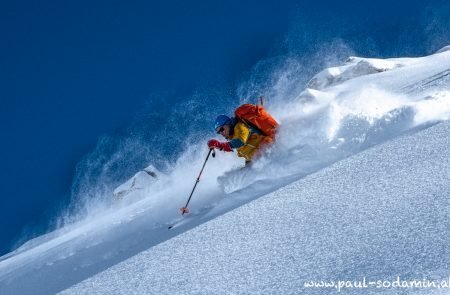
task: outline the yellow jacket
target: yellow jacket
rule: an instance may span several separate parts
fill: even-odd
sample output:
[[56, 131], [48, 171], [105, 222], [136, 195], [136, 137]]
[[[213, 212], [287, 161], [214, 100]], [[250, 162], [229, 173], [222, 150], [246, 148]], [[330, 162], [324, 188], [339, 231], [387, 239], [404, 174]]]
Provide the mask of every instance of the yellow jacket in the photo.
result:
[[266, 136], [262, 135], [260, 131], [253, 128], [240, 121], [238, 121], [234, 126], [233, 133], [231, 134], [229, 143], [232, 148], [237, 150], [238, 157], [243, 157], [246, 161], [250, 161], [255, 155], [257, 155], [263, 145], [272, 142], [272, 139]]

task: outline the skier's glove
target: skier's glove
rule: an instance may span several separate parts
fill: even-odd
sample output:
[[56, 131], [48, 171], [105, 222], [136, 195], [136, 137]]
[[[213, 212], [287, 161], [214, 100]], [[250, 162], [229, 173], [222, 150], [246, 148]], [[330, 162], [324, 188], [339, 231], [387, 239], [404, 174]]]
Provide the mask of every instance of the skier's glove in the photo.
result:
[[209, 140], [207, 144], [208, 144], [208, 148], [216, 148], [222, 151], [231, 152], [232, 152], [232, 149], [229, 143], [230, 142], [219, 142], [218, 140], [212, 139], [210, 140]]

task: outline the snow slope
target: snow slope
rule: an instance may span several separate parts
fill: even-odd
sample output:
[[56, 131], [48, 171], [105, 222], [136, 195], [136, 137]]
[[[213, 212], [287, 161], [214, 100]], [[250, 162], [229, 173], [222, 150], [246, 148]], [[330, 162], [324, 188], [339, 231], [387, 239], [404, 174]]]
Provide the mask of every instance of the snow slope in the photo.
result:
[[[311, 280], [361, 280], [366, 277], [367, 282], [382, 280], [395, 281], [398, 275], [403, 280], [448, 280], [450, 249], [450, 149], [450, 125], [447, 121], [421, 132], [404, 136], [346, 159], [200, 226], [143, 252], [61, 293], [66, 294], [281, 294], [338, 293], [336, 288], [308, 289], [303, 285]], [[343, 294], [381, 291], [391, 294], [410, 293], [414, 291], [440, 291], [436, 289], [378, 288], [374, 285], [365, 289], [342, 289]]]
[[[251, 168], [232, 175], [219, 185], [217, 180], [221, 175], [241, 165], [231, 154], [218, 153], [217, 157], [208, 162], [205, 172], [191, 203], [191, 212], [199, 214], [196, 218], [186, 218], [186, 223], [172, 230], [167, 230], [167, 226], [180, 218], [178, 208], [183, 205], [206, 155], [204, 144], [188, 148], [172, 169], [160, 177], [154, 177], [146, 172], [138, 173], [139, 180], [127, 182], [118, 191], [123, 201], [110, 204], [93, 202], [88, 209], [91, 214], [77, 222], [29, 242], [17, 250], [0, 259], [0, 294], [50, 294], [63, 290], [139, 253], [258, 198], [276, 191], [289, 184], [309, 176], [339, 161], [353, 156], [358, 157], [360, 152], [405, 134], [413, 134], [450, 118], [450, 51], [444, 50], [429, 57], [380, 60], [374, 59], [350, 58], [343, 66], [325, 70], [312, 79], [308, 89], [297, 95], [294, 101], [286, 101], [281, 97], [273, 97], [273, 101], [280, 101], [269, 106], [270, 110], [281, 123], [277, 143]], [[341, 177], [344, 171], [338, 170], [334, 176], [326, 174], [331, 180], [323, 178], [315, 191], [321, 191], [332, 185], [333, 179]], [[333, 216], [324, 202], [315, 210], [302, 212], [323, 215], [328, 219]], [[320, 249], [322, 242], [331, 235], [326, 230], [326, 236], [316, 232], [309, 240]], [[351, 199], [345, 199], [340, 206], [352, 208]], [[337, 232], [352, 228], [350, 222], [348, 227], [336, 227]], [[353, 187], [347, 184], [348, 194], [352, 195]], [[183, 251], [184, 248], [167, 248], [171, 251]], [[132, 197], [127, 198], [127, 188], [131, 188]], [[379, 213], [382, 217], [383, 212], [368, 212], [375, 217]], [[382, 196], [373, 195], [374, 202]], [[245, 213], [256, 216], [261, 212]], [[426, 178], [428, 182], [433, 183], [434, 178]], [[277, 251], [269, 246], [266, 251]], [[280, 232], [280, 228], [276, 227], [273, 232]], [[348, 166], [357, 171], [358, 167]], [[314, 268], [312, 264], [304, 266]], [[235, 228], [244, 231], [240, 226]]]

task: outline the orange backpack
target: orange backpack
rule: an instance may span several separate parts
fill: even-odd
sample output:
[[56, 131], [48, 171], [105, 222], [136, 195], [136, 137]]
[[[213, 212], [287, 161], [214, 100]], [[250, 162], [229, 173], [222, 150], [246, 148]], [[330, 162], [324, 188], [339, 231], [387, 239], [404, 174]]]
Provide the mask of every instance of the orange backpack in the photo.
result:
[[246, 124], [259, 130], [264, 134], [262, 135], [268, 136], [273, 139], [274, 139], [277, 128], [279, 125], [277, 121], [268, 113], [262, 105], [244, 104], [235, 109], [235, 117], [242, 121]]

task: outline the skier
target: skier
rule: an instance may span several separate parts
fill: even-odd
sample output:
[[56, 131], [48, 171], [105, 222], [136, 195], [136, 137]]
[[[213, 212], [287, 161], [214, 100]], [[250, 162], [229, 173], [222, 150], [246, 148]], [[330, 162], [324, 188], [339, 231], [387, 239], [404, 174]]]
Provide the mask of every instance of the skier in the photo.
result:
[[221, 134], [228, 141], [222, 142], [215, 139], [209, 140], [207, 144], [209, 149], [213, 148], [228, 152], [232, 152], [235, 148], [238, 156], [244, 158], [247, 167], [255, 156], [259, 156], [262, 149], [274, 141], [275, 131], [279, 124], [266, 112], [262, 106], [258, 105], [245, 104], [235, 110], [235, 117], [231, 118], [225, 115], [219, 115], [214, 122], [214, 127], [217, 134]]
[[[201, 169], [190, 195], [185, 206], [180, 209], [182, 215], [189, 213], [188, 205], [202, 174], [204, 168], [211, 154], [214, 156], [214, 149], [218, 149], [227, 152], [232, 152], [235, 148], [239, 157], [245, 158], [245, 167], [250, 165], [252, 158], [260, 154], [262, 148], [274, 141], [276, 131], [278, 127], [278, 122], [266, 111], [262, 105], [262, 96], [260, 105], [244, 104], [237, 108], [234, 113], [235, 117], [231, 118], [225, 115], [219, 115], [214, 122], [214, 128], [216, 132], [227, 139], [224, 143], [214, 139], [209, 140], [207, 144], [210, 150]], [[225, 184], [219, 179], [230, 179], [229, 175], [225, 175], [218, 178], [219, 183], [225, 188]], [[170, 229], [177, 225], [175, 224], [168, 227]]]

